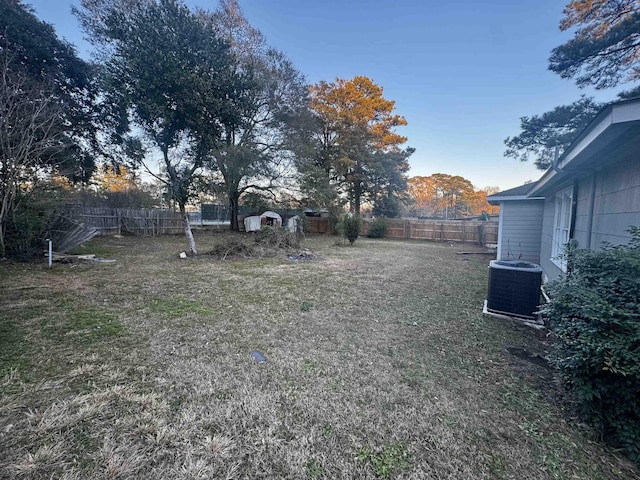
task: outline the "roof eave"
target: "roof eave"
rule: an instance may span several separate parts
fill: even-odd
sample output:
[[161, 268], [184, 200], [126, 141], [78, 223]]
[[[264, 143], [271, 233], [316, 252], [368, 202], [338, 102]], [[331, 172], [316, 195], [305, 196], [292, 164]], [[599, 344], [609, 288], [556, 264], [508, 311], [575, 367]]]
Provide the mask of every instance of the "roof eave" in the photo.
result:
[[503, 202], [508, 201], [529, 201], [544, 200], [544, 197], [530, 197], [526, 195], [506, 196], [501, 196], [487, 196], [487, 202], [492, 205], [498, 205]]
[[640, 121], [640, 97], [610, 104], [602, 110], [580, 134], [560, 157], [557, 162], [557, 166], [549, 168], [535, 184], [528, 194], [530, 196], [543, 196], [548, 188], [570, 176], [570, 172], [563, 171], [573, 162], [591, 145], [595, 142], [612, 126], [629, 122]]

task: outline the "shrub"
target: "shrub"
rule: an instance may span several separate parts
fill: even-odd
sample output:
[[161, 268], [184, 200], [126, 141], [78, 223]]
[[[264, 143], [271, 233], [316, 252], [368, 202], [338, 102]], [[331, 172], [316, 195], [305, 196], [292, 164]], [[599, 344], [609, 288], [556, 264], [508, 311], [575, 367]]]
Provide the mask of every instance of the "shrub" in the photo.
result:
[[573, 250], [568, 256], [570, 274], [564, 279], [548, 286], [552, 299], [543, 309], [557, 338], [557, 347], [554, 354], [554, 362], [566, 388], [576, 401], [580, 412], [589, 423], [598, 428], [603, 438], [623, 448], [634, 462], [640, 463], [640, 357], [640, 228], [634, 227], [630, 230], [633, 239], [628, 245], [614, 247], [607, 244], [601, 251]]
[[361, 224], [361, 220], [359, 216], [348, 213], [342, 216], [337, 226], [336, 230], [345, 238], [349, 241], [351, 246], [359, 236], [360, 232]]
[[6, 255], [15, 259], [26, 260], [42, 257], [45, 247], [45, 240], [50, 234], [51, 229], [58, 217], [61, 208], [63, 191], [52, 185], [46, 184], [27, 192], [17, 192], [16, 203], [12, 216], [8, 218], [5, 227], [5, 239]]
[[388, 220], [383, 216], [375, 219], [370, 223], [367, 235], [370, 238], [384, 238], [388, 227]]

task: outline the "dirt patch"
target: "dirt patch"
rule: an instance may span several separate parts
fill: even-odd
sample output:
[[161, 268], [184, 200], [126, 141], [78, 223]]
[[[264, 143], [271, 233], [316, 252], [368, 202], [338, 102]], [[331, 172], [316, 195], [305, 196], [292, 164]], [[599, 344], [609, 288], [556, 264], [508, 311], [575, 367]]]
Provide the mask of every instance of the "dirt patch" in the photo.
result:
[[548, 359], [544, 356], [537, 353], [533, 353], [523, 348], [519, 347], [507, 347], [507, 351], [516, 357], [520, 359], [538, 366], [548, 370], [552, 369], [551, 368]]

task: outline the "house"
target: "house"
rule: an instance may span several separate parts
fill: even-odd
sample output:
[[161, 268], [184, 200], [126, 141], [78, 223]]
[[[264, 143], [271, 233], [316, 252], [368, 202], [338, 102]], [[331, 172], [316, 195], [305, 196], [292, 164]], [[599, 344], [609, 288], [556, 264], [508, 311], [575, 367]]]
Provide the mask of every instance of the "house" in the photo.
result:
[[558, 279], [566, 270], [566, 263], [561, 257], [565, 244], [572, 240], [579, 248], [599, 250], [605, 242], [615, 245], [626, 244], [631, 238], [626, 230], [631, 226], [640, 226], [640, 97], [613, 103], [604, 108], [537, 182], [524, 185], [489, 196], [489, 203], [500, 206], [497, 260], [519, 259], [539, 264], [542, 268], [544, 281]]

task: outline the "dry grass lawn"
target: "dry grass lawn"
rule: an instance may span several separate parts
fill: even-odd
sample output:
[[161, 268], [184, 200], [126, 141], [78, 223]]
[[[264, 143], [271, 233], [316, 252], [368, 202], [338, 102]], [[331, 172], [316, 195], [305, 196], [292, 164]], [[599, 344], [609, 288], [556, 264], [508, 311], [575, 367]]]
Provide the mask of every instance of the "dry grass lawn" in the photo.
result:
[[[457, 479], [639, 479], [639, 471], [594, 441], [589, 432], [565, 420], [549, 370], [508, 353], [511, 347], [544, 354], [544, 345], [535, 331], [483, 317], [488, 257], [455, 255], [459, 248], [441, 244], [359, 239], [353, 247], [335, 246], [333, 238], [311, 238], [305, 245], [321, 258], [308, 262], [291, 262], [285, 257], [220, 261], [207, 256], [183, 260], [177, 258], [185, 243], [181, 237], [153, 238], [98, 238], [83, 250], [117, 260], [115, 264], [19, 265], [0, 262], [0, 478], [127, 479], [341, 479], [394, 478]], [[212, 248], [223, 236], [201, 232], [197, 237], [201, 252]], [[257, 349], [268, 358], [260, 365], [249, 354]]]

